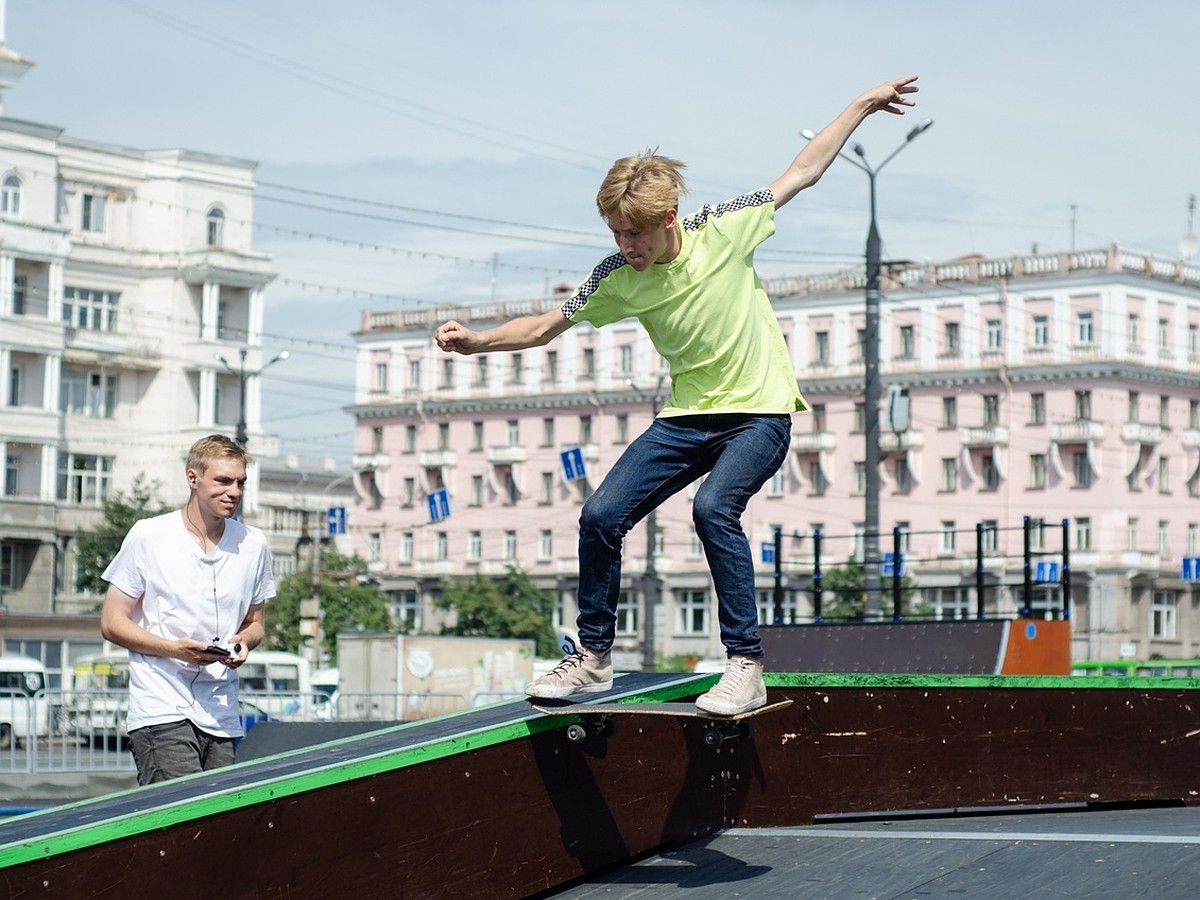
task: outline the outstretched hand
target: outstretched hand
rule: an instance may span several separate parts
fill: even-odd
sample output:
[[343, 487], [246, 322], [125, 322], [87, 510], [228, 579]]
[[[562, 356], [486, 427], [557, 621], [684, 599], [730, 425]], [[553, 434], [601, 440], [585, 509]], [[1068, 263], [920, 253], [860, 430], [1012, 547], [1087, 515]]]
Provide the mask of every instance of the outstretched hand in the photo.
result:
[[915, 100], [908, 99], [906, 95], [916, 93], [920, 89], [915, 85], [918, 75], [911, 75], [902, 78], [886, 82], [864, 94], [863, 99], [867, 101], [871, 112], [883, 111], [896, 115], [903, 115], [906, 107], [915, 107]]

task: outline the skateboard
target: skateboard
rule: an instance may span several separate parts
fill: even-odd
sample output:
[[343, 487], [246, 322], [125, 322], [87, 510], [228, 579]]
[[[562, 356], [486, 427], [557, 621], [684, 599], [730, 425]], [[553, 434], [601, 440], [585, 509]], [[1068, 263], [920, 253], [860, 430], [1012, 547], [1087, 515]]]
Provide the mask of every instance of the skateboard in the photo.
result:
[[569, 715], [580, 717], [583, 721], [569, 725], [566, 730], [567, 739], [573, 743], [580, 743], [590, 736], [598, 734], [611, 735], [615, 730], [615, 718], [624, 715], [652, 715], [705, 720], [703, 742], [711, 748], [717, 748], [729, 740], [747, 738], [751, 733], [749, 718], [783, 709], [793, 704], [791, 699], [773, 703], [733, 716], [718, 716], [701, 711], [692, 702], [661, 702], [592, 704], [567, 701], [557, 705], [548, 705], [547, 701], [529, 703], [533, 709], [550, 716]]

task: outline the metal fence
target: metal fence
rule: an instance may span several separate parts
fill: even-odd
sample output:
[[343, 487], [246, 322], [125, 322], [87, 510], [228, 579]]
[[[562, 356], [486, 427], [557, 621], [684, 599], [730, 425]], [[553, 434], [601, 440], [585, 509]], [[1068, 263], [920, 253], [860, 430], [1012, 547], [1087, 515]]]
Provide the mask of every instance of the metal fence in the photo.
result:
[[[132, 771], [134, 766], [128, 747], [125, 721], [128, 707], [128, 690], [96, 690], [80, 691], [45, 691], [32, 695], [0, 693], [0, 774], [119, 772]], [[238, 709], [247, 733], [260, 722], [275, 721], [295, 722], [366, 721], [389, 723], [433, 717], [522, 696], [505, 692], [473, 695], [421, 693], [340, 693], [256, 692], [241, 690]]]

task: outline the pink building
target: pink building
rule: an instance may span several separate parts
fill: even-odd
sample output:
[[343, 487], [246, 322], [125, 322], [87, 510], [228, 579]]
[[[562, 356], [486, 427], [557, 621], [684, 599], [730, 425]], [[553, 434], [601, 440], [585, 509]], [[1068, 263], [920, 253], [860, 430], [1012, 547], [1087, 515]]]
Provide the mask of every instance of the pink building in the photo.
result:
[[[1200, 552], [1200, 265], [1168, 261], [1113, 247], [1106, 250], [901, 267], [888, 272], [881, 312], [880, 355], [883, 390], [896, 401], [881, 411], [881, 549], [891, 550], [893, 528], [901, 528], [905, 570], [919, 584], [920, 600], [941, 618], [975, 615], [976, 531], [981, 522], [988, 615], [1015, 615], [1023, 603], [1023, 518], [1030, 517], [1037, 561], [1061, 563], [1063, 520], [1067, 520], [1076, 658], [1200, 655], [1200, 592], [1181, 573]], [[435, 326], [452, 316], [478, 327], [561, 303], [559, 296], [516, 304], [368, 313], [358, 334], [356, 470], [358, 496], [349, 521], [356, 549], [369, 560], [405, 616], [423, 631], [439, 627], [429, 603], [443, 577], [475, 573], [500, 575], [516, 564], [557, 596], [556, 624], [573, 625], [577, 520], [581, 502], [632, 438], [646, 427], [666, 386], [661, 361], [635, 320], [596, 330], [580, 324], [545, 348], [467, 358], [442, 354], [431, 342]], [[749, 506], [743, 520], [753, 548], [771, 544], [779, 528], [785, 622], [812, 616], [813, 533], [823, 533], [823, 567], [862, 557], [865, 474], [862, 274], [773, 280], [767, 284], [811, 412], [795, 415], [790, 459]], [[687, 491], [658, 510], [653, 552], [662, 600], [655, 605], [654, 644], [659, 655], [721, 656], [711, 582], [695, 536]], [[617, 647], [639, 659], [644, 632], [642, 596], [648, 551], [646, 522], [628, 535]], [[1033, 606], [1043, 616], [1062, 606], [1061, 587], [1053, 581], [1036, 586]], [[774, 564], [759, 563], [762, 621], [773, 618]], [[444, 488], [447, 505], [432, 516], [428, 498]], [[564, 465], [563, 454], [586, 463], [586, 479]]]

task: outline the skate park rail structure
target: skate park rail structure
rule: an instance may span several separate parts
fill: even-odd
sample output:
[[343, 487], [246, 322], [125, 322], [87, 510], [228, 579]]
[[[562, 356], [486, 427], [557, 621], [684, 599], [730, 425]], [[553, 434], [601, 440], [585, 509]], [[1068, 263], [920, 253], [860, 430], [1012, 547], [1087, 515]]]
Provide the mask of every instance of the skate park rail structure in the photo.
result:
[[[969, 675], [769, 674], [769, 701], [794, 700], [792, 707], [754, 719], [751, 737], [710, 749], [693, 719], [618, 717], [615, 733], [572, 744], [564, 736], [570, 716], [543, 717], [518, 700], [271, 755], [207, 773], [20, 816], [0, 825], [0, 885], [5, 896], [70, 898], [121, 893], [126, 896], [397, 897], [520, 897], [549, 889], [658, 848], [681, 845], [726, 828], [800, 826], [832, 817], [903, 811], [913, 814], [1132, 804], [1192, 804], [1200, 798], [1200, 680]], [[620, 676], [607, 702], [689, 700], [708, 688], [717, 676], [638, 674]]]

